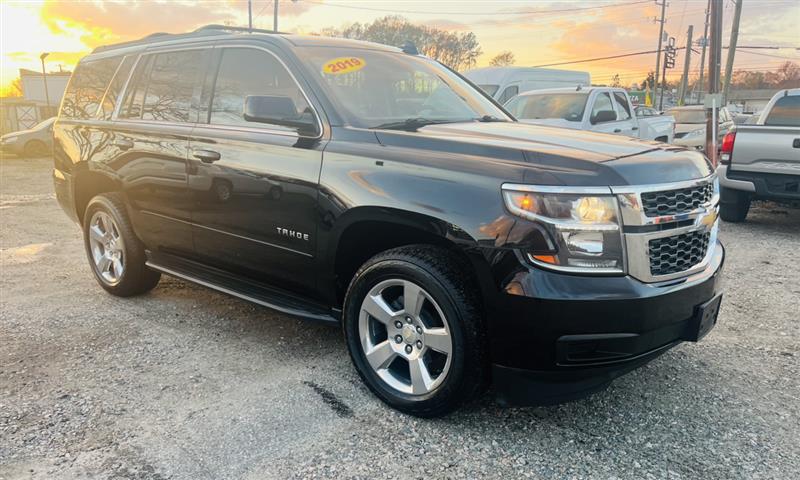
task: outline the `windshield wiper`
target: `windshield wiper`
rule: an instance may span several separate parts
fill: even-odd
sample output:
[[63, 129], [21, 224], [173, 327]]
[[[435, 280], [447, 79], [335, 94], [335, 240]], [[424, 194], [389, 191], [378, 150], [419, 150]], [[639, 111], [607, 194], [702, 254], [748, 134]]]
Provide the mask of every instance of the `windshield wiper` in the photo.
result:
[[435, 120], [422, 117], [418, 117], [414, 118], [410, 118], [400, 121], [386, 123], [371, 127], [373, 129], [389, 129], [411, 131], [415, 131], [422, 127], [429, 125], [449, 123], [453, 123], [453, 120]]

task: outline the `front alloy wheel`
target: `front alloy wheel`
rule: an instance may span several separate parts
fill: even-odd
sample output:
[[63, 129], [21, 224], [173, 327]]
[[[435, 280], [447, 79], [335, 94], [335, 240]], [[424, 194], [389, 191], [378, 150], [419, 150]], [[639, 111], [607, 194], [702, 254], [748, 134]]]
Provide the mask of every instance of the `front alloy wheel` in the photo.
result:
[[390, 279], [379, 283], [366, 295], [362, 303], [359, 321], [359, 331], [362, 347], [370, 367], [390, 387], [405, 394], [416, 395], [428, 394], [440, 386], [447, 376], [450, 367], [453, 345], [447, 320], [442, 310], [430, 294], [418, 285], [408, 280]]

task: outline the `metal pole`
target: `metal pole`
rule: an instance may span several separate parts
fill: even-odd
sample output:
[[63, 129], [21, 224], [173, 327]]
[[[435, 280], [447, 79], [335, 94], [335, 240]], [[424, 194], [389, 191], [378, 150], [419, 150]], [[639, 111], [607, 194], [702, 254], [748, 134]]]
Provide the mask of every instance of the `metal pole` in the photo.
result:
[[660, 71], [660, 66], [662, 50], [663, 33], [665, 20], [664, 21], [666, 4], [667, 0], [662, 0], [660, 4], [656, 0], [656, 5], [661, 5], [661, 13], [658, 43], [657, 59], [656, 66], [654, 73], [654, 81], [653, 100], [655, 105], [655, 97], [658, 93], [658, 87], [659, 81], [658, 79]]
[[251, 33], [252, 31], [253, 26], [252, 11], [252, 0], [248, 0], [248, 27], [250, 31]]
[[727, 105], [728, 94], [731, 81], [732, 72], [738, 37], [739, 26], [743, 0], [737, 0], [735, 8], [730, 40], [725, 71], [723, 90], [723, 98], [722, 105]]
[[700, 103], [700, 98], [702, 94], [704, 86], [704, 71], [706, 56], [706, 49], [708, 42], [708, 34], [710, 21], [711, 1], [713, 0], [708, 0], [706, 14], [703, 37], [702, 38], [702, 49], [700, 63], [699, 81], [695, 86], [699, 87], [697, 98], [697, 102]]
[[684, 67], [679, 96], [678, 105], [684, 105], [685, 98], [688, 87], [688, 75], [690, 66], [693, 35], [693, 25], [689, 25], [687, 33], [687, 38], [685, 52]]
[[718, 95], [720, 87], [721, 49], [722, 37], [722, 26], [723, 0], [711, 0], [710, 45], [708, 71], [708, 91], [711, 102], [706, 104], [706, 133], [705, 152], [715, 167], [717, 164], [717, 132], [718, 128], [717, 117], [717, 110], [720, 106], [718, 99]]
[[278, 20], [279, 4], [279, 0], [273, 0], [274, 6], [274, 20], [273, 31], [276, 32], [278, 31]]
[[659, 99], [659, 110], [663, 112], [663, 101], [664, 91], [666, 83], [666, 60], [665, 58], [664, 63], [664, 64], [662, 68], [663, 71], [662, 76], [661, 87]]
[[48, 53], [43, 53], [40, 57], [42, 68], [43, 81], [46, 99], [46, 105], [49, 110], [50, 104], [49, 93], [48, 89], [47, 82], [44, 59], [48, 56]]

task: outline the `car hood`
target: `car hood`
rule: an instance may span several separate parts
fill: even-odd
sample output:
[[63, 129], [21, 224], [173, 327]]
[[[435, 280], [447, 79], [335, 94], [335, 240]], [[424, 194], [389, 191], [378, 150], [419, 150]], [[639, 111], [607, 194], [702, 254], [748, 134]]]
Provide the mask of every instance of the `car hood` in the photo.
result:
[[429, 150], [439, 150], [444, 154], [463, 153], [474, 159], [487, 159], [510, 158], [509, 151], [521, 153], [520, 157], [530, 167], [523, 180], [532, 183], [572, 185], [622, 185], [664, 183], [688, 180], [705, 177], [712, 172], [709, 162], [702, 154], [681, 147], [622, 136], [514, 122], [474, 122], [431, 125], [412, 133], [380, 130], [375, 133], [382, 144]]
[[574, 122], [559, 118], [554, 118], [550, 119], [517, 119], [521, 123], [535, 125], [542, 125], [549, 126], [572, 129], [577, 130], [581, 129], [581, 122]]

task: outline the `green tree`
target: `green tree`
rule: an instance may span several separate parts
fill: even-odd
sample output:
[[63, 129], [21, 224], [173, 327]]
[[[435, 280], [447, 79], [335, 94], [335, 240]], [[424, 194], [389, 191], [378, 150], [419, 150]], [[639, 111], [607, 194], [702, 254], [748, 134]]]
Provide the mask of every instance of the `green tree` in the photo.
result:
[[515, 64], [515, 59], [514, 54], [510, 51], [503, 51], [491, 59], [489, 63], [491, 66], [498, 67], [503, 67], [510, 66]]
[[412, 23], [402, 16], [391, 15], [376, 20], [371, 23], [355, 23], [341, 29], [331, 28], [323, 30], [324, 35], [341, 37], [375, 42], [393, 46], [401, 46], [407, 42], [413, 43], [420, 53], [440, 61], [456, 70], [468, 69], [474, 67], [482, 51], [474, 33], [470, 32], [450, 32], [429, 26]]

